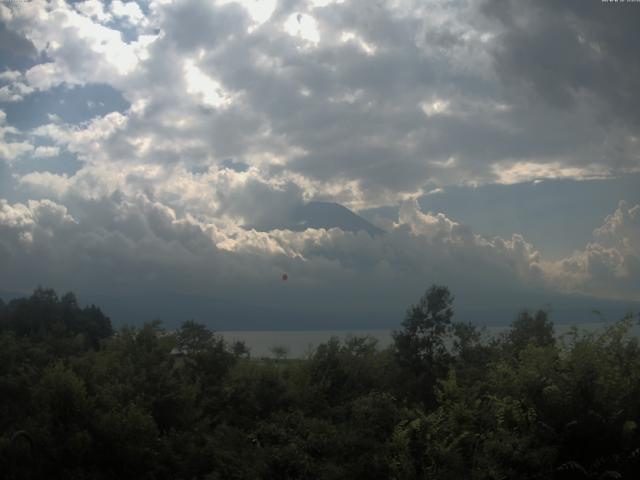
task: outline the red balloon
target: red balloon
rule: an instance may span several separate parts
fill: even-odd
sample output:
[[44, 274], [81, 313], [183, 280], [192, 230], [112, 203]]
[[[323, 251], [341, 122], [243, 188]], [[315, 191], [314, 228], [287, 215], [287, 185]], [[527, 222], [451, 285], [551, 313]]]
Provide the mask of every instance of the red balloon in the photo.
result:
[[288, 280], [288, 276], [286, 273], [282, 275], [282, 279], [283, 281], [287, 281]]

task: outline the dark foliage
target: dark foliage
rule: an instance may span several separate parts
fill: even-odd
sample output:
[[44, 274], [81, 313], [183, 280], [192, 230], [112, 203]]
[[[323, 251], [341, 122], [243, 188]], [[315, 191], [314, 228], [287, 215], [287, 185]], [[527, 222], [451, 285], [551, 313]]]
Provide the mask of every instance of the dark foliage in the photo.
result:
[[451, 356], [445, 342], [452, 329], [451, 320], [453, 316], [452, 302], [453, 298], [447, 287], [434, 285], [423, 295], [418, 304], [410, 307], [402, 324], [404, 330], [394, 333], [397, 360], [404, 378], [402, 389], [412, 395], [414, 399], [422, 401], [427, 408], [435, 406], [435, 394], [434, 390], [437, 380], [445, 376], [451, 361]]
[[9, 479], [77, 479], [428, 479], [571, 479], [640, 478], [640, 348], [630, 316], [595, 333], [572, 332], [557, 338], [547, 311], [520, 313], [508, 331], [493, 339], [472, 324], [453, 322], [452, 296], [446, 287], [432, 286], [408, 313], [390, 348], [381, 351], [371, 337], [333, 338], [305, 359], [286, 359], [286, 352], [274, 359], [251, 359], [245, 344], [229, 345], [203, 325], [188, 320], [176, 332], [166, 332], [158, 321], [113, 332], [108, 318], [96, 306], [81, 308], [72, 293], [59, 298], [53, 290], [37, 289], [31, 297], [0, 304], [0, 477]]
[[81, 309], [74, 294], [70, 292], [59, 298], [53, 290], [49, 289], [37, 288], [30, 297], [13, 300], [6, 305], [0, 305], [0, 327], [4, 330], [8, 330], [14, 332], [16, 336], [36, 340], [64, 339], [74, 337], [79, 335], [94, 348], [98, 347], [100, 341], [111, 336], [113, 332], [110, 320], [102, 312], [99, 308], [93, 305]]

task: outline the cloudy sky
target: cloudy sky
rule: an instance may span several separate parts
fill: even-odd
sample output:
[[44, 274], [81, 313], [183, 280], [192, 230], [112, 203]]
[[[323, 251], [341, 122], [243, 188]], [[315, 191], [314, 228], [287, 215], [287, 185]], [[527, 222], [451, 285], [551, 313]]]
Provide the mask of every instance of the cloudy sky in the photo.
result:
[[[0, 289], [5, 297], [32, 290], [38, 284], [77, 292], [81, 300], [97, 302], [118, 322], [163, 318], [169, 323], [193, 317], [220, 329], [392, 328], [431, 283], [447, 284], [455, 294], [458, 318], [488, 324], [508, 322], [520, 308], [550, 307], [557, 321], [590, 321], [593, 307], [615, 315], [640, 305], [640, 65], [640, 3], [612, 4], [598, 0], [537, 1], [395, 0], [192, 0], [136, 2], [1, 0], [0, 5]], [[387, 232], [379, 235], [328, 228], [293, 231], [281, 227], [292, 211], [307, 202], [338, 202]]]

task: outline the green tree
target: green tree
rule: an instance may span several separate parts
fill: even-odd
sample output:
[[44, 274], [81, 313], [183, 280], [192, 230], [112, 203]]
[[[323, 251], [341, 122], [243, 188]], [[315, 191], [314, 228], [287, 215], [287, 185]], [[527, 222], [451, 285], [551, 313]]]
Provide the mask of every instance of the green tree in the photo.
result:
[[513, 323], [506, 336], [506, 341], [509, 348], [513, 351], [517, 352], [523, 349], [530, 343], [541, 347], [553, 345], [555, 344], [554, 326], [547, 311], [543, 310], [538, 310], [533, 315], [527, 311], [522, 311]]
[[272, 354], [278, 361], [286, 359], [289, 354], [289, 349], [287, 346], [281, 345], [274, 345], [269, 349]]
[[[29, 298], [23, 298], [12, 300], [4, 309], [4, 313], [0, 314], [3, 327], [11, 330], [21, 337], [27, 337], [38, 340], [53, 338], [60, 339], [80, 337], [80, 343], [85, 342], [93, 348], [98, 348], [101, 341], [111, 336], [113, 332], [110, 320], [97, 306], [93, 305], [84, 308], [80, 307], [74, 294], [70, 292], [59, 298], [54, 290], [38, 287]], [[64, 342], [58, 342], [58, 346], [65, 347]]]
[[432, 407], [435, 401], [434, 388], [438, 379], [446, 375], [451, 358], [446, 343], [447, 338], [451, 332], [451, 320], [453, 316], [453, 297], [447, 287], [434, 285], [429, 288], [416, 305], [410, 307], [402, 324], [403, 330], [392, 333], [396, 351], [396, 357], [407, 382], [404, 386], [414, 399], [423, 401], [427, 406]]
[[200, 352], [204, 352], [210, 348], [215, 341], [214, 334], [205, 325], [192, 320], [186, 320], [176, 332], [176, 339], [177, 347], [182, 353], [191, 354]]

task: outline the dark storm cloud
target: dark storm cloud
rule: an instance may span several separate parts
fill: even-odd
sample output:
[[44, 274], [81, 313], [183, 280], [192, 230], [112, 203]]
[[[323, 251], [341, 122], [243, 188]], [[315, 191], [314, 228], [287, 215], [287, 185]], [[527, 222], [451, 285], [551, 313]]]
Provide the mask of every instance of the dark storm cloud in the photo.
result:
[[[127, 129], [112, 145], [112, 156], [127, 158], [127, 142], [147, 135], [181, 146], [178, 153], [152, 144], [146, 160], [152, 163], [186, 163], [198, 168], [228, 159], [262, 167], [266, 173], [292, 173], [316, 183], [354, 182], [364, 196], [346, 200], [358, 205], [383, 203], [436, 186], [531, 180], [540, 176], [585, 178], [619, 174], [638, 167], [638, 149], [628, 128], [614, 123], [638, 115], [632, 89], [638, 68], [632, 57], [636, 35], [631, 18], [638, 11], [592, 2], [518, 4], [506, 2], [448, 2], [408, 4], [393, 2], [348, 1], [314, 8], [306, 2], [278, 2], [270, 18], [257, 26], [244, 6], [189, 0], [152, 8], [147, 32], [161, 32], [133, 73], [113, 80], [130, 103], [143, 98], [147, 103], [144, 115], [130, 118]], [[209, 107], [187, 92], [184, 63], [189, 61], [222, 85], [232, 98], [226, 108]], [[87, 65], [97, 65], [96, 52], [84, 47], [70, 27], [55, 40], [63, 45], [55, 52], [64, 71], [83, 72]], [[317, 23], [318, 42], [309, 42], [285, 31], [286, 22], [306, 14]], [[275, 162], [252, 159], [257, 153], [281, 157]], [[607, 87], [607, 75], [615, 76], [612, 88]], [[518, 163], [544, 165], [536, 170]], [[438, 101], [442, 109], [427, 113]], [[175, 126], [186, 118], [186, 126]], [[518, 174], [508, 173], [516, 165]]]
[[[246, 95], [247, 105], [266, 120], [271, 131], [306, 151], [287, 165], [287, 169], [324, 181], [348, 178], [374, 186], [381, 185], [396, 190], [416, 189], [428, 177], [424, 155], [418, 154], [406, 145], [405, 137], [414, 133], [420, 135], [421, 125], [425, 123], [425, 116], [416, 105], [433, 87], [437, 65], [419, 58], [414, 38], [417, 21], [413, 19], [397, 19], [378, 7], [371, 20], [363, 19], [363, 31], [358, 31], [360, 24], [349, 25], [349, 18], [357, 18], [358, 5], [341, 5], [319, 10], [318, 18], [322, 22], [320, 34], [335, 38], [328, 44], [301, 51], [286, 33], [267, 27], [250, 37], [239, 35], [224, 48], [209, 51], [202, 62], [206, 70], [222, 79], [225, 85]], [[348, 26], [381, 51], [372, 56], [365, 55], [355, 44], [339, 42], [341, 31]]]
[[233, 4], [220, 7], [215, 6], [210, 2], [203, 0], [180, 1], [173, 5], [168, 5], [164, 13], [164, 21], [163, 28], [166, 33], [182, 51], [191, 52], [199, 48], [215, 49], [221, 41], [244, 30], [248, 27], [248, 17], [241, 7]]
[[499, 22], [502, 30], [495, 51], [497, 72], [506, 84], [516, 89], [515, 95], [535, 94], [557, 108], [570, 108], [587, 98], [595, 100], [602, 109], [600, 122], [632, 122], [636, 125], [640, 120], [640, 97], [637, 92], [640, 81], [640, 64], [638, 60], [638, 46], [640, 42], [640, 7], [633, 2], [613, 3], [591, 0], [519, 2], [507, 0], [491, 0], [486, 3], [484, 11]]
[[[241, 115], [227, 124], [246, 132], [242, 120], [250, 111], [270, 133], [305, 151], [288, 162], [286, 169], [325, 183], [343, 179], [355, 181], [367, 192], [416, 192], [422, 185], [495, 182], [497, 165], [507, 168], [517, 162], [554, 163], [553, 168], [576, 165], [590, 170], [617, 173], [638, 165], [633, 146], [626, 145], [630, 131], [612, 128], [603, 122], [598, 99], [567, 96], [576, 80], [572, 69], [553, 67], [557, 92], [546, 92], [550, 99], [562, 93], [566, 98], [556, 105], [542, 104], [516, 87], [528, 72], [513, 59], [534, 70], [538, 56], [550, 49], [547, 43], [537, 47], [537, 53], [513, 50], [519, 45], [517, 35], [501, 26], [496, 37], [486, 28], [498, 28], [479, 15], [478, 9], [462, 4], [457, 25], [450, 16], [439, 22], [416, 14], [400, 14], [385, 3], [347, 2], [313, 10], [321, 39], [318, 45], [301, 48], [295, 40], [269, 22], [250, 35], [244, 33], [245, 26], [239, 21], [235, 35], [205, 51], [201, 64], [204, 70], [222, 81], [228, 89], [241, 93], [244, 104], [233, 110]], [[427, 119], [421, 106], [440, 99], [448, 104], [448, 110]], [[571, 54], [571, 41], [559, 37], [568, 33], [558, 30], [559, 58]], [[376, 50], [368, 56], [355, 41], [339, 41], [346, 31]], [[585, 55], [581, 71], [597, 68], [605, 72], [608, 66], [593, 67], [595, 59]], [[296, 10], [281, 5], [273, 16], [282, 20]], [[496, 6], [484, 8], [490, 19], [495, 19]], [[529, 33], [533, 38], [550, 36], [546, 30]], [[510, 74], [510, 64], [520, 77]], [[528, 81], [542, 76], [534, 73]], [[453, 157], [456, 163], [443, 164]]]

